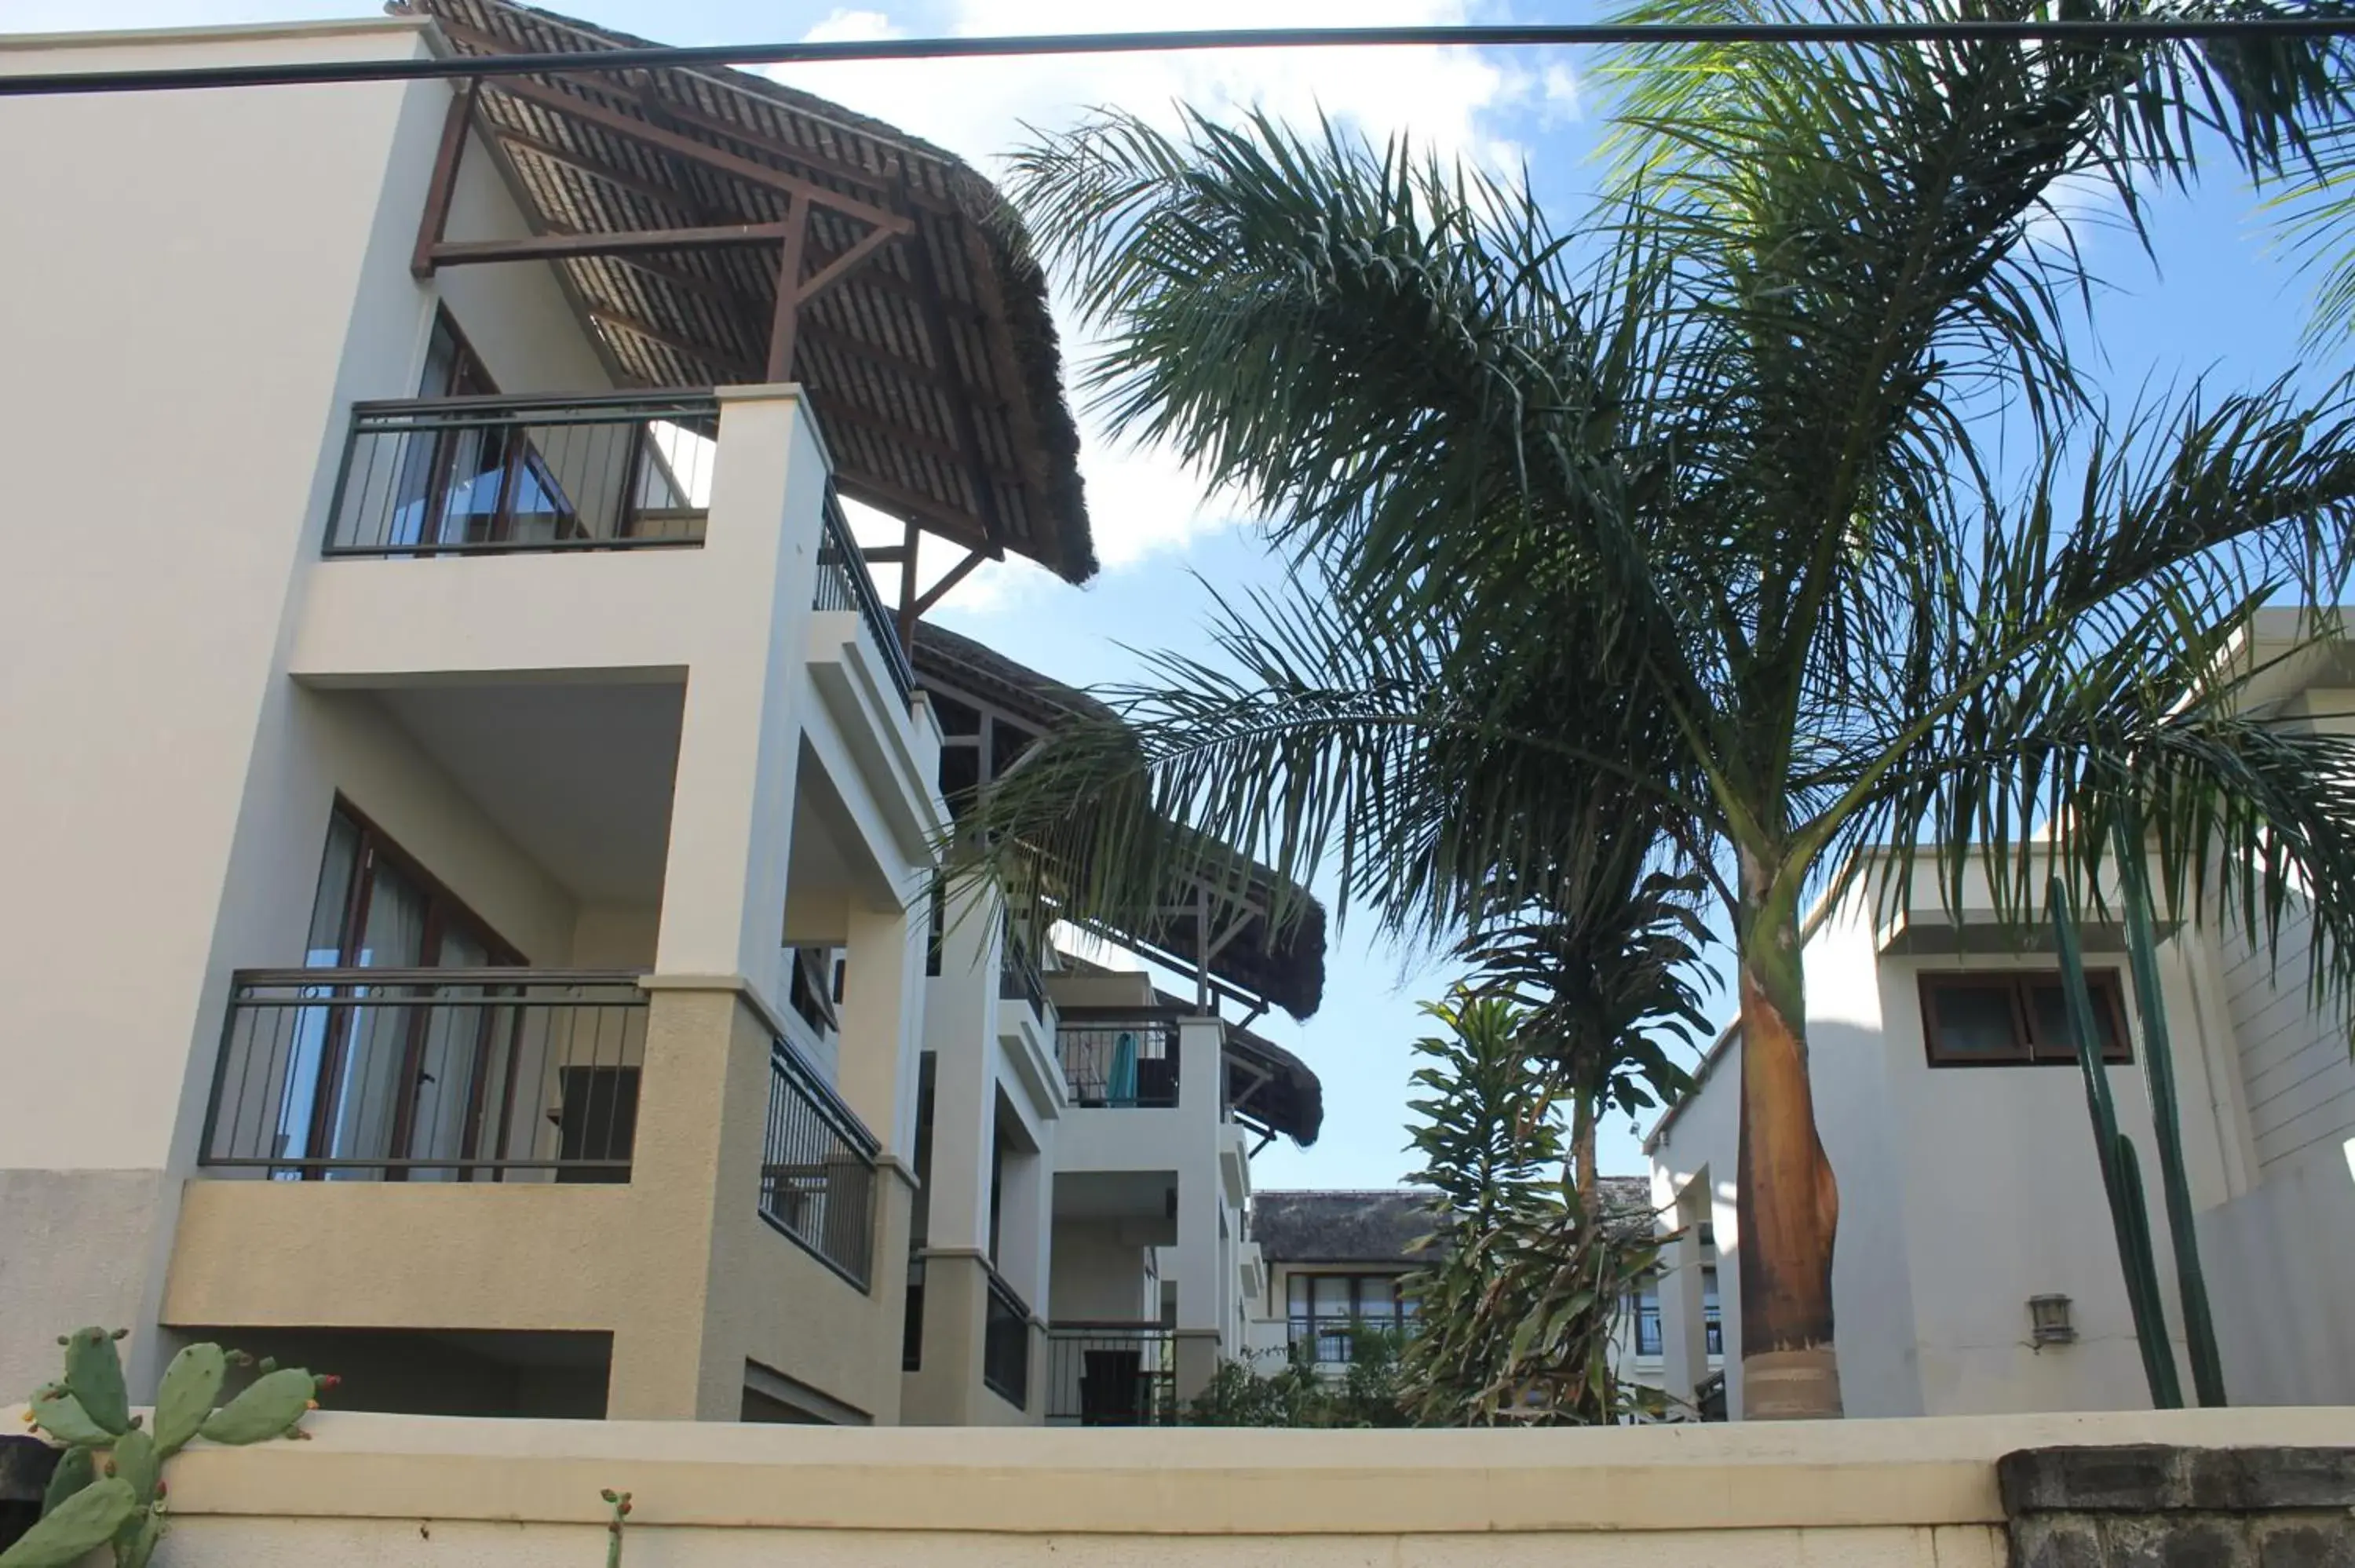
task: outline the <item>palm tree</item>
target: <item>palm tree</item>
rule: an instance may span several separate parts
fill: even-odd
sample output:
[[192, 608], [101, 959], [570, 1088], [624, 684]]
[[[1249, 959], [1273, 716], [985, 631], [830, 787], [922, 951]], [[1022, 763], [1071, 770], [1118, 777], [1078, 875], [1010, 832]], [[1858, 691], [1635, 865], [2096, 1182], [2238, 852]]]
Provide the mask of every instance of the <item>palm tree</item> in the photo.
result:
[[[1337, 135], [1189, 119], [1174, 135], [1114, 113], [1023, 154], [1015, 186], [1105, 348], [1093, 385], [1116, 427], [1175, 448], [1216, 488], [1259, 510], [1301, 568], [1299, 597], [1221, 607], [1211, 658], [1165, 657], [1116, 699], [1127, 727], [1067, 732], [986, 805], [993, 851], [1066, 867], [1082, 905], [1177, 853], [1160, 813], [1304, 873], [1337, 850], [1342, 885], [1399, 927], [1436, 934], [1477, 918], [1496, 874], [1537, 906], [1572, 907], [1599, 856], [1585, 841], [1598, 801], [1658, 826], [1660, 860], [1705, 877], [1731, 923], [1742, 1028], [1741, 1274], [1746, 1403], [1752, 1415], [1837, 1414], [1830, 1264], [1838, 1198], [1812, 1115], [1800, 954], [1807, 903], [1846, 894], [1860, 865], [1908, 889], [1918, 860], [1956, 905], [1966, 876], [1987, 874], [2006, 914], [2027, 920], [2052, 863], [2091, 885], [2115, 831], [2154, 844], [2163, 887], [2220, 901], [2271, 935], [2294, 889], [2313, 900], [2318, 984], [2355, 983], [2355, 809], [2340, 790], [2350, 743], [2280, 733], [2238, 705], [2221, 654], [2259, 605], [2288, 590], [2328, 603], [2347, 581], [2355, 531], [2355, 413], [2345, 388], [2189, 389], [2114, 409], [2079, 369], [2096, 302], [2075, 242], [2088, 221], [2142, 233], [2147, 192], [2228, 155], [2244, 171], [2286, 168], [2341, 111], [2345, 47], [2078, 41], [1649, 48], [1619, 57], [1611, 185], [1577, 232], [1558, 232], [1524, 189]], [[1864, 0], [1681, 0], [1646, 15], [1801, 20], [1878, 15]], [[2041, 16], [2043, 0], [1942, 0], [1904, 13]]]
[[1707, 1025], [1693, 976], [1708, 937], [1696, 910], [1701, 881], [1629, 865], [1626, 875], [1573, 911], [1531, 906], [1490, 921], [1462, 945], [1482, 994], [1508, 998], [1520, 1010], [1524, 1049], [1541, 1062], [1569, 1104], [1571, 1181], [1582, 1216], [1591, 1224], [1603, 1220], [1595, 1133], [1601, 1116], [1613, 1107], [1632, 1117], [1679, 1098], [1692, 1083], [1669, 1046], [1691, 1047]]

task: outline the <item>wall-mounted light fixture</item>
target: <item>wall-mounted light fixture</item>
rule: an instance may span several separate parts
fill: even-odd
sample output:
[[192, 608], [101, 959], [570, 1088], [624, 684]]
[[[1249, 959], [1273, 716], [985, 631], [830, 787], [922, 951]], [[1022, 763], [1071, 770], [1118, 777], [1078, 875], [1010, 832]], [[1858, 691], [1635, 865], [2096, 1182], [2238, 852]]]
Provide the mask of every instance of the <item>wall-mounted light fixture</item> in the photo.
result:
[[2061, 1294], [2042, 1294], [2030, 1298], [2028, 1303], [2031, 1321], [2032, 1343], [2038, 1347], [2068, 1344], [2075, 1341], [2078, 1336], [2071, 1316], [2071, 1298]]

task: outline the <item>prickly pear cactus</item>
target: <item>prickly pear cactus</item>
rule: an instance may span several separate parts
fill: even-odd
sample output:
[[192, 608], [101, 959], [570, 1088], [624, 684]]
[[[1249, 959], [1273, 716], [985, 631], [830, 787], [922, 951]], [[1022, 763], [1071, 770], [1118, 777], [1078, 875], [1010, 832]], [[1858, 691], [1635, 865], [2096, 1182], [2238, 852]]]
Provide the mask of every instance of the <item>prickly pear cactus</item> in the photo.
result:
[[632, 1510], [631, 1492], [605, 1489], [601, 1493], [601, 1499], [609, 1505], [611, 1515], [608, 1526], [609, 1542], [606, 1563], [608, 1568], [621, 1568], [624, 1523]]
[[88, 1327], [59, 1340], [66, 1350], [64, 1379], [36, 1392], [27, 1414], [27, 1423], [65, 1449], [45, 1496], [42, 1519], [0, 1558], [0, 1568], [69, 1568], [97, 1548], [111, 1544], [116, 1568], [146, 1568], [165, 1531], [165, 1463], [197, 1436], [223, 1445], [247, 1445], [273, 1437], [307, 1438], [299, 1424], [336, 1379], [262, 1361], [261, 1377], [227, 1404], [215, 1408], [231, 1363], [250, 1364], [251, 1359], [208, 1343], [187, 1346], [176, 1356], [162, 1379], [151, 1429], [131, 1413], [117, 1344], [125, 1333]]

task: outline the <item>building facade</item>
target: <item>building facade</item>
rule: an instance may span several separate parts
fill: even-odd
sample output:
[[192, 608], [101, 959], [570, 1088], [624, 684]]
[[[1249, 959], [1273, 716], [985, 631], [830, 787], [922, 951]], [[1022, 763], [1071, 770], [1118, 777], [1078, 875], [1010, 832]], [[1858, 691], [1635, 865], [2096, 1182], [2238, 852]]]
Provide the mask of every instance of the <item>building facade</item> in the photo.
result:
[[[1894, 1415], [2141, 1408], [2150, 1401], [2096, 1156], [2083, 1078], [2064, 1033], [2050, 930], [2023, 938], [1999, 925], [1983, 884], [1952, 911], [1924, 876], [1904, 899], [1857, 899], [1829, 912], [1805, 949], [1808, 1038], [1817, 1116], [1841, 1194], [1834, 1285], [1840, 1382], [1850, 1415]], [[2191, 916], [2164, 923], [2157, 952], [2196, 1231], [2231, 1399], [2237, 1404], [2320, 1404], [2355, 1401], [2355, 1076], [2349, 1019], [2307, 991], [2308, 916], [2294, 895], [2275, 949], [2223, 917], [2213, 899]], [[1709, 1054], [1699, 1088], [1649, 1134], [1655, 1202], [1690, 1238], [1709, 1228], [1736, 1270], [1740, 1037], [1731, 1031]], [[2169, 1234], [2160, 1201], [2141, 1019], [2118, 927], [2089, 923], [2085, 954], [2119, 1126], [2140, 1152], [2167, 1325], [2185, 1390], [2191, 1388]], [[2316, 641], [2304, 611], [2266, 610], [2232, 654], [2245, 701], [2284, 724], [2348, 733], [2355, 705], [2355, 655], [2342, 639]], [[1663, 1298], [1665, 1369], [1672, 1393], [1701, 1377], [1700, 1276]], [[1728, 1406], [1741, 1416], [1738, 1290], [1724, 1298]]]
[[[665, 70], [12, 100], [0, 196], [45, 233], [48, 288], [11, 293], [0, 397], [20, 464], [0, 605], [9, 1026], [0, 1046], [0, 1388], [51, 1376], [55, 1334], [88, 1321], [126, 1327], [135, 1389], [186, 1340], [209, 1337], [341, 1372], [349, 1405], [429, 1413], [873, 1423], [1047, 1420], [1060, 1241], [1135, 1220], [1124, 1322], [1178, 1385], [1228, 1346], [1252, 1136], [1315, 1137], [1315, 1077], [1221, 1019], [1282, 973], [1280, 1005], [1313, 1012], [1323, 941], [1201, 890], [1188, 921], [1146, 924], [1100, 983], [1065, 972], [1050, 909], [974, 891], [943, 912], [932, 893], [974, 752], [975, 657], [923, 658], [919, 620], [979, 559], [1022, 554], [1075, 582], [1094, 569], [1042, 283], [987, 183], [940, 150], [757, 77]], [[312, 26], [0, 39], [0, 70], [80, 71], [602, 48], [628, 41], [500, 0], [424, 0], [412, 16]], [[1060, 1010], [1103, 1001], [1129, 1019], [1117, 1083], [1093, 1088], [1098, 1032]], [[1164, 1137], [1084, 1128], [1165, 1112], [1187, 1124]], [[1112, 1280], [1109, 1263], [1068, 1286], [1092, 1319]], [[1197, 986], [1167, 1006], [1156, 970]], [[862, 546], [842, 503], [874, 508]]]

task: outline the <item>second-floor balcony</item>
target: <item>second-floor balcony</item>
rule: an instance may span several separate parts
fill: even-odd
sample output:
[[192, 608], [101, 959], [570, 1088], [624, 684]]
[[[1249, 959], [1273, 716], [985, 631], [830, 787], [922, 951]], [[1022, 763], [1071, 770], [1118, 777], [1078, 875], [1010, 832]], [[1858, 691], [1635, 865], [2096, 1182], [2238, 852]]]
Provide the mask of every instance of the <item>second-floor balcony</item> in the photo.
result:
[[636, 1128], [646, 1001], [632, 973], [518, 969], [405, 969], [357, 968], [240, 972], [235, 979], [199, 1157], [204, 1167], [282, 1180], [613, 1182], [628, 1181]]
[[1176, 1394], [1176, 1336], [1168, 1327], [1152, 1323], [1057, 1321], [1048, 1330], [1050, 1362], [1045, 1418], [1050, 1425], [1175, 1425], [1181, 1413]]
[[467, 397], [366, 403], [357, 406], [331, 512], [325, 553], [335, 556], [414, 556], [699, 546], [705, 536], [720, 406], [708, 392], [545, 397]]
[[770, 1095], [764, 1132], [759, 1204], [762, 1217], [862, 1291], [869, 1288], [873, 1261], [879, 1145], [873, 1135], [785, 1042], [779, 1040], [772, 1054]]
[[1057, 1031], [1057, 1054], [1071, 1100], [1077, 1107], [1114, 1108], [1168, 1108], [1179, 1104], [1179, 1028], [1176, 1018], [1147, 1013], [1104, 1015], [1074, 1012], [1066, 1012]]

